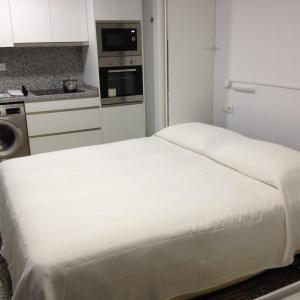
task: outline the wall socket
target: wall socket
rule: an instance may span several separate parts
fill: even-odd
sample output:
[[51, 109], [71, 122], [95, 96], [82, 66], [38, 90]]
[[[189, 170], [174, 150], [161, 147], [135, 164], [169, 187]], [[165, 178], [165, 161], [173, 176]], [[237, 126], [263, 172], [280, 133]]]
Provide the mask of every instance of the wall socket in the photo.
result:
[[234, 106], [231, 104], [225, 104], [223, 111], [228, 114], [233, 114], [234, 112]]
[[6, 64], [4, 63], [0, 63], [0, 72], [5, 72], [6, 70]]

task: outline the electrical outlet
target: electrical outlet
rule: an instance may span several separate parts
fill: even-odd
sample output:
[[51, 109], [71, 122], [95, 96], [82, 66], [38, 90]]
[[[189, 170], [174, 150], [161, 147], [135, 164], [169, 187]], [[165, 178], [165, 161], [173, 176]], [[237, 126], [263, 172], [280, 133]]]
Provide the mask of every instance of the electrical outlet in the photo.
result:
[[5, 72], [6, 70], [6, 64], [4, 63], [0, 63], [0, 72]]
[[223, 111], [226, 113], [231, 114], [235, 113], [234, 112], [234, 106], [231, 104], [226, 104], [224, 107]]

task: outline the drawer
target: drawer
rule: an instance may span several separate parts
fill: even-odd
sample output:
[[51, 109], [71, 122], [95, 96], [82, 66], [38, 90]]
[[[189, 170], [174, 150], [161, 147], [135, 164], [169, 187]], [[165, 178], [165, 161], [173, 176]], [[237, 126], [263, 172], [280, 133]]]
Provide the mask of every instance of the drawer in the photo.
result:
[[68, 111], [45, 113], [35, 114], [31, 114], [27, 115], [27, 121], [28, 131], [29, 137], [52, 134], [61, 133], [91, 129], [100, 129], [100, 108], [93, 108], [89, 109]]
[[59, 100], [55, 100], [53, 101], [49, 100], [36, 102], [32, 102], [26, 103], [25, 101], [25, 105], [26, 113], [28, 114], [40, 112], [48, 112], [62, 110], [66, 110], [84, 108], [98, 107], [100, 106], [100, 102], [99, 98], [85, 98], [81, 99], [77, 99]]
[[79, 132], [74, 133], [55, 135], [47, 136], [43, 137], [29, 138], [31, 154], [36, 154], [48, 152], [61, 150], [74, 148], [86, 146], [97, 145], [101, 143], [101, 130], [95, 130], [91, 131]]

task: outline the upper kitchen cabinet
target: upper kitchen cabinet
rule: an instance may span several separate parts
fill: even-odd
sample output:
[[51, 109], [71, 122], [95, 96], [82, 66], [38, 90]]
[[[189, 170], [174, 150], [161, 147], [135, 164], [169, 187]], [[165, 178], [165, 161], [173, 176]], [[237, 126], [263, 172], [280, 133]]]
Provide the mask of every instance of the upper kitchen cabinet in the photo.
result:
[[8, 0], [0, 0], [0, 29], [1, 27], [0, 34], [0, 47], [9, 47], [13, 46], [13, 37], [11, 25], [11, 20]]
[[87, 15], [86, 0], [50, 0], [51, 19], [52, 23], [53, 41], [56, 42], [84, 42], [88, 41]]
[[95, 16], [96, 20], [141, 20], [142, 10], [142, 0], [95, 0]]
[[52, 36], [50, 16], [50, 8], [48, 0], [9, 0], [10, 2], [11, 15], [13, 32], [14, 36], [14, 43], [35, 43], [52, 42]]
[[82, 42], [88, 42], [87, 15], [86, 0], [9, 0], [10, 4], [12, 24], [15, 44], [34, 43], [59, 43]]

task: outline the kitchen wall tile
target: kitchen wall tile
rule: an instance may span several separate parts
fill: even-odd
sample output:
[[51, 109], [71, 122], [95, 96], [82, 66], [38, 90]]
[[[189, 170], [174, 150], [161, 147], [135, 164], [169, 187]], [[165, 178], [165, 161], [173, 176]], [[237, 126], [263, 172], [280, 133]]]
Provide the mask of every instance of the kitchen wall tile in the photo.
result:
[[0, 63], [6, 63], [6, 72], [0, 72], [0, 92], [9, 89], [20, 89], [21, 85], [25, 85], [30, 89], [40, 89], [57, 88], [62, 87], [62, 80], [70, 78], [79, 80], [79, 84], [83, 84], [83, 64], [82, 47], [42, 47], [38, 48], [0, 48]]

